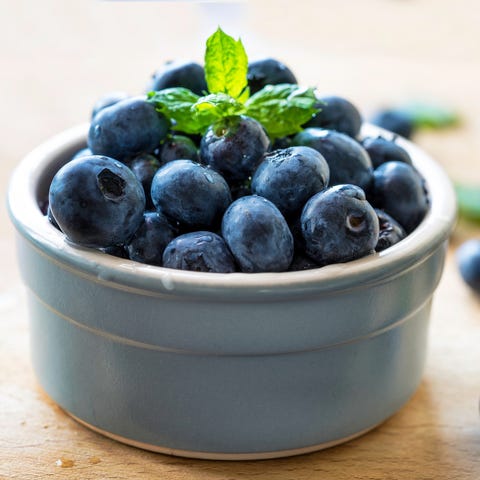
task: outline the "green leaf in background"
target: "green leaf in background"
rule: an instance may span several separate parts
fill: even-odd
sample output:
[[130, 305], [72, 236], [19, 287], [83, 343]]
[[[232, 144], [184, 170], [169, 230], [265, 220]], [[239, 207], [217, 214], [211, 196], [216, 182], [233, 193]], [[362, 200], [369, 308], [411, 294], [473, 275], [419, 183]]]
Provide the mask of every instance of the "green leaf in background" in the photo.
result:
[[437, 129], [456, 125], [460, 122], [460, 118], [458, 114], [452, 110], [443, 106], [422, 102], [412, 102], [396, 109], [401, 113], [402, 113], [408, 117], [416, 128], [428, 128]]
[[210, 93], [224, 93], [244, 103], [249, 95], [247, 78], [248, 60], [244, 47], [240, 39], [237, 41], [218, 28], [216, 32], [207, 39], [207, 43], [205, 55], [205, 75], [208, 89]]
[[281, 84], [279, 85], [268, 85], [248, 99], [245, 104], [247, 108], [247, 115], [252, 117], [259, 121], [265, 128], [272, 139], [280, 138], [289, 135], [294, 134], [302, 130], [302, 125], [306, 123], [318, 110], [315, 106], [317, 101], [313, 88], [304, 88], [291, 84]]
[[457, 197], [458, 206], [460, 214], [472, 220], [480, 222], [480, 185], [466, 185], [457, 183], [455, 186], [455, 189]]

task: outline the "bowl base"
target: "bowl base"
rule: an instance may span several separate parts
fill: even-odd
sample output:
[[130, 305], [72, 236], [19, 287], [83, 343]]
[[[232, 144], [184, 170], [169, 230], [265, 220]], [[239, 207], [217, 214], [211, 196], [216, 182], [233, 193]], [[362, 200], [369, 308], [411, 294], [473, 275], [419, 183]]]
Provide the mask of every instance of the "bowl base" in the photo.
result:
[[181, 457], [208, 460], [234, 461], [251, 460], [265, 460], [306, 454], [329, 448], [352, 440], [365, 434], [379, 426], [382, 422], [345, 437], [326, 442], [305, 447], [274, 451], [258, 452], [232, 453], [213, 452], [205, 451], [194, 451], [164, 447], [159, 445], [150, 444], [138, 441], [109, 432], [86, 422], [66, 410], [63, 409], [69, 416], [82, 425], [95, 432], [124, 444], [152, 452]]

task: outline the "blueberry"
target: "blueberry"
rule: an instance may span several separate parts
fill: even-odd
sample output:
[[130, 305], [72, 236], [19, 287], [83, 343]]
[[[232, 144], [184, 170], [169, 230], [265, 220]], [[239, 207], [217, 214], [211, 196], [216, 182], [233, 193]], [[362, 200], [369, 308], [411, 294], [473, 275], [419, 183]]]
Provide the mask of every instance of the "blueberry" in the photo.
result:
[[232, 116], [221, 119], [209, 127], [201, 141], [200, 150], [200, 156], [202, 163], [210, 166], [222, 174], [229, 183], [241, 182], [246, 180], [250, 177], [261, 160], [264, 153], [269, 149], [270, 141], [264, 129], [260, 123], [252, 118], [245, 116]]
[[293, 146], [292, 142], [294, 137], [290, 136], [285, 136], [287, 137], [283, 137], [275, 139], [272, 146], [272, 150], [282, 149], [287, 148]]
[[306, 204], [301, 215], [301, 227], [305, 242], [307, 255], [321, 266], [334, 263], [346, 262], [360, 258], [373, 252], [377, 243], [379, 234], [379, 225], [378, 218], [373, 208], [366, 200], [365, 193], [358, 187], [354, 185], [337, 185], [314, 195]]
[[383, 210], [390, 215], [404, 228], [407, 233], [411, 233], [418, 226], [425, 216], [429, 207], [429, 201], [425, 186], [425, 182], [423, 178], [415, 168], [403, 162], [393, 161], [381, 164], [374, 172], [374, 179], [370, 197], [369, 198], [374, 206]]
[[227, 183], [219, 173], [205, 166], [190, 160], [174, 160], [161, 167], [154, 176], [151, 189], [151, 196], [156, 209], [164, 213], [171, 219], [178, 222], [184, 227], [191, 229], [207, 228], [212, 229], [219, 223], [224, 212], [231, 202], [231, 194]]
[[480, 294], [480, 239], [471, 239], [461, 244], [456, 253], [456, 258], [460, 273], [464, 281], [478, 294]]
[[149, 210], [154, 208], [153, 202], [151, 198], [151, 186], [154, 175], [161, 166], [160, 162], [154, 155], [148, 154], [141, 154], [132, 160], [129, 165], [135, 175], [142, 185], [145, 193], [146, 201], [146, 209]]
[[172, 240], [167, 246], [163, 254], [163, 267], [202, 272], [231, 273], [236, 271], [235, 261], [225, 242], [222, 237], [212, 232], [206, 231], [197, 231], [181, 235]]
[[308, 270], [316, 268], [319, 268], [319, 265], [313, 260], [304, 253], [296, 251], [293, 258], [288, 270], [291, 271], [301, 271]]
[[93, 107], [91, 115], [91, 120], [95, 117], [98, 112], [105, 108], [113, 105], [118, 102], [126, 99], [130, 97], [127, 93], [119, 91], [111, 92], [104, 95], [97, 100]]
[[289, 68], [278, 60], [270, 58], [249, 62], [248, 69], [247, 78], [250, 89], [250, 93], [253, 94], [257, 92], [267, 85], [288, 84], [297, 84], [297, 80], [295, 76]]
[[345, 184], [355, 184], [364, 190], [368, 190], [372, 181], [373, 171], [372, 163], [366, 150], [357, 142], [347, 135], [339, 132], [311, 127], [313, 128], [307, 128], [294, 137], [294, 144], [312, 147], [322, 154], [329, 166], [330, 172], [330, 185]]
[[403, 112], [393, 109], [384, 109], [375, 113], [370, 119], [371, 123], [397, 134], [405, 138], [410, 138], [414, 132], [414, 125], [410, 118]]
[[126, 246], [128, 256], [131, 260], [154, 265], [162, 266], [162, 256], [165, 249], [168, 244], [176, 235], [176, 230], [162, 213], [154, 212], [145, 212], [143, 220], [139, 227], [129, 242]]
[[379, 220], [379, 228], [380, 228], [378, 241], [375, 250], [378, 252], [382, 251], [397, 243], [401, 240], [406, 237], [406, 233], [402, 226], [394, 219], [389, 215], [383, 211], [379, 209], [375, 209]]
[[321, 109], [310, 121], [305, 124], [305, 127], [314, 127], [338, 131], [354, 138], [359, 134], [362, 124], [362, 118], [358, 109], [349, 101], [343, 97], [333, 96], [318, 97], [317, 107]]
[[230, 188], [232, 196], [232, 199], [235, 200], [239, 198], [245, 196], [250, 195], [252, 194], [251, 187], [251, 178], [242, 181], [234, 182], [230, 184]]
[[142, 186], [130, 169], [120, 162], [104, 156], [89, 156], [70, 161], [57, 172], [50, 185], [49, 200], [51, 211], [56, 221], [69, 240], [80, 245], [102, 248], [126, 243], [138, 228], [142, 220], [145, 206], [145, 197]]
[[164, 164], [177, 159], [189, 159], [195, 161], [199, 160], [197, 148], [193, 140], [183, 135], [173, 135], [164, 141], [160, 150], [160, 159], [162, 164]]
[[375, 168], [388, 161], [400, 161], [412, 165], [412, 161], [407, 151], [396, 143], [395, 140], [389, 140], [381, 136], [375, 137], [368, 137], [362, 140], [362, 144], [368, 153], [372, 162], [374, 168]]
[[294, 241], [294, 249], [296, 254], [299, 253], [303, 255], [305, 252], [305, 246], [306, 248], [305, 240], [303, 236], [301, 225], [301, 212], [289, 220], [289, 227], [293, 237]]
[[250, 273], [263, 272], [279, 272], [287, 270], [293, 258], [293, 238], [286, 221], [281, 213], [273, 203], [262, 197], [253, 195], [242, 197], [233, 202], [225, 213], [222, 222], [222, 235], [239, 266], [241, 271]]
[[326, 187], [329, 179], [329, 168], [327, 162], [320, 153], [309, 147], [298, 146], [274, 151], [265, 156], [253, 175], [251, 188], [253, 193], [263, 196], [275, 204], [285, 217], [289, 217], [300, 211], [309, 198]]
[[81, 149], [74, 154], [71, 159], [72, 160], [83, 157], [93, 155], [92, 151], [87, 147]]
[[54, 217], [51, 209], [49, 205], [47, 208], [46, 216], [49, 222], [57, 229], [61, 231], [61, 229]]
[[168, 88], [181, 87], [187, 88], [198, 95], [203, 95], [207, 90], [204, 68], [200, 64], [193, 62], [175, 61], [171, 61], [164, 64], [162, 68], [155, 72], [152, 77], [151, 81], [147, 88], [147, 91], [156, 91]]
[[100, 111], [94, 118], [91, 123], [88, 134], [88, 146], [94, 154], [109, 156], [120, 161], [127, 161], [140, 154], [152, 152], [166, 136], [169, 128], [169, 123], [165, 117], [157, 112], [154, 106], [142, 98], [136, 97], [120, 101], [115, 104]]

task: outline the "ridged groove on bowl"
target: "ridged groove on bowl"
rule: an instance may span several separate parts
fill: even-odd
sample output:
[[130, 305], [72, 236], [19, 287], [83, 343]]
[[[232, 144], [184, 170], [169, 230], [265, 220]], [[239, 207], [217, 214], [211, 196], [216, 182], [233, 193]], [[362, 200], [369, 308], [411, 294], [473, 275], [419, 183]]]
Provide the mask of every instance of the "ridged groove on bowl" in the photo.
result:
[[257, 299], [254, 293], [236, 299], [182, 294], [178, 296], [158, 294], [149, 291], [121, 288], [114, 284], [85, 275], [56, 261], [21, 237], [18, 243], [20, 268], [26, 285], [39, 302], [66, 321], [95, 333], [144, 348], [189, 354], [222, 355], [259, 355], [294, 352], [332, 348], [340, 344], [371, 338], [399, 325], [430, 301], [442, 273], [446, 244], [441, 245], [435, 252], [403, 272], [374, 285], [364, 284], [352, 289], [335, 292], [310, 292], [302, 296]]
[[229, 454], [246, 453], [251, 454], [302, 449], [349, 437], [374, 426], [388, 418], [406, 403], [418, 386], [423, 372], [431, 301], [397, 326], [374, 337], [319, 350], [271, 355], [204, 355], [152, 350], [116, 341], [79, 327], [56, 315], [31, 295], [28, 300], [31, 316], [32, 355], [35, 371], [43, 388], [60, 406], [85, 422], [109, 433], [141, 443], [179, 450]]

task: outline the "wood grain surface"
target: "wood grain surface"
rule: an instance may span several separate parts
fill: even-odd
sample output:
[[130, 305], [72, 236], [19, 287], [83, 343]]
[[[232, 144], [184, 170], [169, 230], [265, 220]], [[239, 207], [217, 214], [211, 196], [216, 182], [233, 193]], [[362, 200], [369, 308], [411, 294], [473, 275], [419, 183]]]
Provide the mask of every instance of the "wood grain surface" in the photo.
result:
[[[100, 95], [110, 90], [142, 91], [152, 71], [169, 58], [187, 57], [201, 59], [205, 37], [220, 23], [231, 33], [241, 33], [251, 56], [271, 55], [287, 62], [305, 84], [316, 85], [324, 92], [346, 95], [367, 114], [379, 106], [419, 98], [452, 107], [463, 117], [461, 126], [444, 131], [421, 131], [414, 139], [443, 165], [454, 180], [480, 183], [480, 97], [478, 93], [480, 61], [479, 3], [475, 0], [432, 0], [298, 1], [237, 2], [226, 4], [175, 2], [113, 2], [0, 0], [0, 133], [0, 189], [4, 199], [11, 171], [23, 155], [54, 133], [87, 119], [92, 105]], [[319, 479], [478, 480], [480, 476], [480, 300], [462, 282], [455, 263], [454, 250], [463, 239], [480, 235], [478, 227], [460, 220], [452, 239], [444, 273], [433, 303], [426, 372], [417, 393], [402, 410], [367, 435], [328, 450], [292, 458], [252, 462], [225, 462], [192, 460], [151, 453], [117, 443], [79, 425], [48, 399], [37, 383], [30, 364], [28, 326], [24, 289], [16, 265], [13, 229], [3, 204], [0, 211], [1, 274], [0, 279], [0, 479], [142, 479], [197, 480], [263, 479], [294, 480]]]

